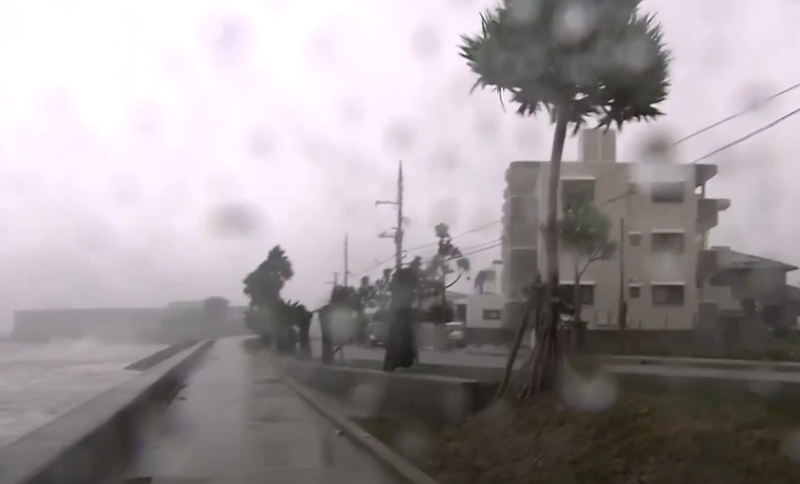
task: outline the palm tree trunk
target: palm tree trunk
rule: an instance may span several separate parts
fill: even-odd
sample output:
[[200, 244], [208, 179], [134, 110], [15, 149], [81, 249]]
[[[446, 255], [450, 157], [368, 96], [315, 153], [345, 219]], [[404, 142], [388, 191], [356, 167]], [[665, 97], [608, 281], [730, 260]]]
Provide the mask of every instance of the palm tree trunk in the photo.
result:
[[581, 317], [582, 310], [581, 289], [581, 281], [582, 273], [576, 268], [575, 272], [573, 294], [573, 303], [574, 307], [573, 322], [570, 329], [570, 335], [574, 337], [575, 349], [578, 353], [585, 351], [585, 337], [586, 328]]
[[548, 184], [548, 202], [545, 232], [545, 243], [547, 270], [543, 306], [543, 320], [540, 328], [536, 328], [536, 343], [530, 359], [530, 378], [520, 396], [526, 396], [553, 384], [560, 364], [560, 350], [558, 340], [558, 323], [559, 313], [554, 301], [559, 285], [559, 267], [558, 246], [559, 238], [558, 221], [559, 191], [561, 164], [568, 125], [568, 113], [564, 107], [557, 110]]
[[531, 292], [529, 295], [523, 315], [521, 323], [518, 328], [511, 350], [507, 358], [506, 365], [502, 379], [497, 391], [497, 398], [502, 400], [510, 384], [514, 365], [525, 334], [530, 324], [531, 315], [534, 314], [537, 318], [540, 312], [537, 307], [537, 301], [541, 301], [540, 286], [535, 283], [531, 288]]

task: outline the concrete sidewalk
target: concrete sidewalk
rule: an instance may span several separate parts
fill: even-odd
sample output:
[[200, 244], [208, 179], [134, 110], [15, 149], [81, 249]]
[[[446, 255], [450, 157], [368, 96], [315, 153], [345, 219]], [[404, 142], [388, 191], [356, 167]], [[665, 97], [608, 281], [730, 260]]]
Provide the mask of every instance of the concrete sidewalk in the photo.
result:
[[114, 483], [171, 484], [252, 484], [268, 482], [274, 484], [399, 484], [402, 480], [348, 440], [312, 409], [278, 378], [278, 370], [263, 356], [245, 354], [240, 339], [222, 339], [215, 344], [176, 400], [159, 420], [143, 436], [141, 456]]

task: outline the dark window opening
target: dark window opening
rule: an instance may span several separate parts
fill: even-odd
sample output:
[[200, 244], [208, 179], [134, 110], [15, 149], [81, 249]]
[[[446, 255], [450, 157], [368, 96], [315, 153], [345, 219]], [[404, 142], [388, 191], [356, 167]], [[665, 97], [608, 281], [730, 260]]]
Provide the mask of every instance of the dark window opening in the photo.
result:
[[672, 182], [665, 182], [653, 183], [651, 186], [651, 199], [653, 203], [683, 203], [685, 196], [685, 181], [674, 181]]
[[[588, 284], [581, 284], [580, 286], [579, 293], [580, 301], [582, 305], [594, 305], [594, 285]], [[568, 284], [560, 286], [560, 293], [562, 298], [570, 304], [574, 304], [574, 285]]]
[[684, 303], [684, 285], [654, 285], [652, 288], [652, 299], [653, 305], [672, 306], [682, 306]]
[[682, 233], [652, 233], [652, 239], [651, 248], [653, 252], [683, 253], [685, 249], [684, 234]]
[[485, 309], [484, 309], [482, 314], [484, 320], [492, 321], [501, 319], [502, 314], [501, 310]]

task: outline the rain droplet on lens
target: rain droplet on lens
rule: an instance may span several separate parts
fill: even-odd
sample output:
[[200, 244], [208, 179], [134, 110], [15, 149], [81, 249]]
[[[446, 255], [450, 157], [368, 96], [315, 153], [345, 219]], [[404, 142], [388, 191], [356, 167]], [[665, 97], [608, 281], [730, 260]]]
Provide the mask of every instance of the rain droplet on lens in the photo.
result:
[[243, 23], [236, 19], [228, 18], [217, 24], [212, 35], [212, 48], [216, 56], [223, 62], [227, 64], [236, 64], [245, 51], [246, 45], [246, 29]]
[[610, 409], [617, 401], [619, 394], [619, 389], [617, 383], [611, 376], [601, 372], [589, 377], [585, 377], [568, 368], [564, 373], [561, 388], [562, 396], [566, 404], [579, 411], [589, 413], [598, 413]]
[[743, 109], [747, 111], [757, 111], [765, 108], [770, 97], [775, 91], [775, 89], [765, 82], [752, 82], [747, 85], [740, 88], [740, 94], [739, 98], [743, 104]]
[[215, 208], [211, 211], [209, 223], [209, 228], [211, 233], [217, 236], [238, 238], [252, 236], [259, 232], [262, 220], [259, 212], [256, 208], [248, 204], [240, 203], [230, 203]]
[[428, 25], [421, 25], [416, 27], [411, 36], [410, 43], [410, 49], [415, 58], [422, 60], [432, 60], [439, 56], [441, 44], [438, 34], [432, 26]]
[[413, 148], [416, 135], [415, 131], [411, 123], [400, 120], [394, 120], [384, 129], [384, 143], [391, 151], [404, 154]]
[[258, 158], [265, 158], [275, 150], [275, 141], [269, 131], [265, 129], [258, 129], [251, 133], [249, 143], [250, 141], [250, 150], [253, 155]]

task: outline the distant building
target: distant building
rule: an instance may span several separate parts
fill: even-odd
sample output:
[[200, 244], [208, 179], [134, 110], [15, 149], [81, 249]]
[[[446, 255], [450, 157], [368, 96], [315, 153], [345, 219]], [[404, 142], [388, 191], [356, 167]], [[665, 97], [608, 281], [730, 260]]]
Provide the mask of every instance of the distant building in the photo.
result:
[[755, 304], [759, 318], [773, 328], [785, 328], [794, 326], [798, 313], [797, 303], [800, 299], [795, 289], [787, 284], [787, 273], [797, 270], [797, 266], [771, 259], [735, 251], [728, 247], [713, 247], [709, 250], [715, 255], [714, 267], [707, 270], [714, 273], [706, 280], [701, 288], [703, 299], [716, 302], [720, 312], [739, 312], [748, 299]]
[[464, 295], [460, 298], [454, 300], [457, 316], [457, 320], [465, 323], [466, 337], [468, 344], [503, 344], [507, 338], [503, 329], [502, 316], [505, 304], [505, 297], [500, 291], [497, 266], [500, 264], [494, 263], [491, 268], [478, 271], [474, 277], [475, 293]]
[[204, 320], [203, 307], [203, 300], [168, 303], [167, 307], [153, 308], [95, 308], [40, 310], [14, 310], [14, 321], [11, 338], [20, 341], [44, 341], [52, 339], [96, 338], [104, 341], [117, 342], [171, 344], [192, 340], [208, 339], [227, 336], [251, 334], [243, 322], [245, 307], [229, 306], [227, 316], [222, 324], [210, 324]]

